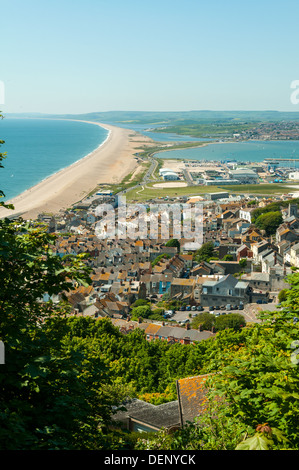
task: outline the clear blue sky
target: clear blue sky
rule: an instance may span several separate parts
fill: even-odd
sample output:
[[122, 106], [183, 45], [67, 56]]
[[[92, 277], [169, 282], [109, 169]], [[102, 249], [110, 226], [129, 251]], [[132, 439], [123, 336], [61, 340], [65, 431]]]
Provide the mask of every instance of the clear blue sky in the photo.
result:
[[5, 112], [79, 113], [96, 111], [123, 110], [165, 111], [202, 109], [221, 110], [261, 110], [265, 109], [299, 111], [299, 107], [290, 103], [290, 82], [299, 79], [298, 29], [299, 0], [237, 0], [149, 0], [11, 0], [1, 4], [0, 81], [5, 83], [5, 103], [0, 109]]

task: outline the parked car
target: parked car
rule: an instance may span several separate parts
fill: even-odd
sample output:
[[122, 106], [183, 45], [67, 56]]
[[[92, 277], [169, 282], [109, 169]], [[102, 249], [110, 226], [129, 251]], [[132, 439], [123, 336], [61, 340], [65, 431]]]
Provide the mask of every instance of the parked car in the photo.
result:
[[222, 305], [220, 308], [221, 310], [225, 310], [226, 309], [225, 305]]
[[231, 310], [231, 304], [227, 304], [226, 306], [226, 310]]
[[214, 306], [210, 306], [209, 309], [210, 312], [215, 310], [215, 307]]
[[196, 309], [196, 306], [192, 306], [191, 309], [193, 311], [197, 310]]
[[197, 306], [197, 310], [199, 311], [203, 311], [204, 310], [202, 306]]
[[189, 311], [191, 310], [191, 306], [189, 305], [187, 305], [186, 310]]
[[183, 306], [182, 305], [179, 309], [179, 311], [185, 311], [185, 307]]
[[240, 309], [238, 310], [243, 310], [244, 309], [244, 305], [242, 304], [240, 304], [238, 308]]

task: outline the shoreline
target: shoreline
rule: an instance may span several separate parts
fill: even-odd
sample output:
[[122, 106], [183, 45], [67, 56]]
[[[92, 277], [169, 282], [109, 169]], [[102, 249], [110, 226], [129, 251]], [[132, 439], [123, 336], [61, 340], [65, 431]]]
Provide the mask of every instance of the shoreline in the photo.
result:
[[33, 219], [43, 212], [56, 214], [70, 207], [94, 190], [100, 184], [119, 184], [124, 177], [138, 166], [135, 154], [140, 147], [152, 143], [150, 139], [130, 129], [124, 129], [111, 125], [89, 121], [69, 119], [60, 119], [65, 120], [83, 122], [100, 126], [108, 131], [107, 137], [96, 149], [70, 165], [57, 171], [13, 198], [4, 202], [14, 204], [14, 210], [0, 208], [0, 218], [21, 216], [25, 219]]

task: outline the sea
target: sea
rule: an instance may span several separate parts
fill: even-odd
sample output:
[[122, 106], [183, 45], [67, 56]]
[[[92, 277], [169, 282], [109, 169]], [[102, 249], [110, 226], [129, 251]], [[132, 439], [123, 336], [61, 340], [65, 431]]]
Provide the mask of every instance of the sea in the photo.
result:
[[0, 190], [4, 191], [6, 201], [20, 194], [46, 178], [86, 156], [102, 144], [108, 136], [108, 131], [100, 126], [84, 122], [46, 119], [0, 118], [0, 139], [5, 142], [0, 147], [0, 153], [6, 153], [6, 157], [2, 162], [4, 168], [0, 168]]
[[[108, 138], [108, 131], [102, 127], [87, 122], [54, 119], [14, 118], [6, 117], [0, 121], [0, 140], [5, 141], [0, 147], [0, 153], [6, 152], [6, 157], [2, 163], [5, 168], [0, 168], [0, 190], [4, 191], [6, 201], [20, 194], [46, 178], [86, 156], [102, 144]], [[207, 146], [156, 153], [159, 158], [248, 162], [260, 162], [267, 158], [287, 158], [292, 160], [281, 165], [294, 169], [299, 167], [295, 159], [299, 159], [299, 141], [246, 141], [248, 142], [225, 143], [211, 143]], [[137, 131], [151, 138], [156, 142], [187, 141], [209, 142], [209, 139], [199, 139], [187, 136], [179, 136], [175, 134], [156, 133], [149, 129], [149, 126], [139, 125], [111, 123]]]
[[[204, 146], [186, 149], [172, 150], [164, 152], [160, 152], [155, 155], [157, 158], [170, 159], [180, 159], [216, 161], [223, 161], [249, 162], [262, 162], [265, 158], [278, 159], [279, 166], [294, 169], [299, 167], [299, 155], [299, 140], [276, 140], [274, 141], [254, 141], [214, 143]], [[288, 159], [288, 161], [279, 161], [279, 159]]]

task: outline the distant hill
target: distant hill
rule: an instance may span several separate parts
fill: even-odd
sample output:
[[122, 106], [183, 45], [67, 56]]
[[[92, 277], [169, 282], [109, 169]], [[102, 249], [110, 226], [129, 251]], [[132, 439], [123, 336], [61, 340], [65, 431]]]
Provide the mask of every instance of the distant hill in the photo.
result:
[[176, 125], [209, 122], [221, 122], [225, 121], [244, 122], [264, 122], [295, 121], [299, 121], [299, 112], [283, 112], [270, 110], [260, 111], [222, 111], [200, 110], [192, 111], [163, 112], [145, 111], [118, 111], [96, 112], [81, 114], [54, 114], [32, 113], [16, 113], [6, 114], [7, 117], [50, 118], [88, 120], [98, 122], [133, 124], [167, 124]]

